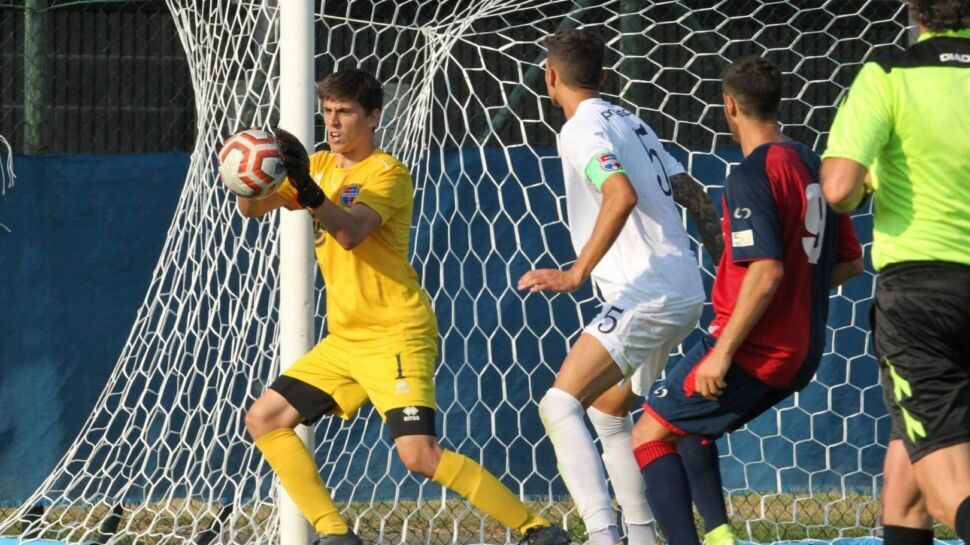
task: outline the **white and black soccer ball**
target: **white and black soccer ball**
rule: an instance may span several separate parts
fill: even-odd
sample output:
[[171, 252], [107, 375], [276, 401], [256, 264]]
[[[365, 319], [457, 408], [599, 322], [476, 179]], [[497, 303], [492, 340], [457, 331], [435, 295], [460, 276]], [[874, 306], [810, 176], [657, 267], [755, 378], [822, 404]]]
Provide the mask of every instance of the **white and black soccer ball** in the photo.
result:
[[227, 140], [219, 154], [219, 176], [230, 191], [239, 196], [257, 199], [264, 198], [274, 193], [286, 178], [286, 171], [277, 142], [276, 136], [270, 132], [254, 129], [250, 129], [235, 134]]

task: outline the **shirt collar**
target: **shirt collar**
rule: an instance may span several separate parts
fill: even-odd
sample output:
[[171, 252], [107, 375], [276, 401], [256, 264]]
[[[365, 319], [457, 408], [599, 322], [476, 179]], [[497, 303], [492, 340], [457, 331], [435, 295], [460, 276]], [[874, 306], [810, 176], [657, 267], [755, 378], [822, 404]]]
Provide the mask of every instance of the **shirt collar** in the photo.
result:
[[918, 41], [921, 42], [928, 39], [942, 37], [970, 38], [970, 28], [966, 28], [968, 29], [952, 30], [937, 32], [928, 31], [919, 36]]
[[600, 96], [596, 97], [593, 97], [585, 99], [578, 104], [577, 109], [582, 108], [587, 105], [592, 106], [592, 105], [606, 103], [605, 99]]

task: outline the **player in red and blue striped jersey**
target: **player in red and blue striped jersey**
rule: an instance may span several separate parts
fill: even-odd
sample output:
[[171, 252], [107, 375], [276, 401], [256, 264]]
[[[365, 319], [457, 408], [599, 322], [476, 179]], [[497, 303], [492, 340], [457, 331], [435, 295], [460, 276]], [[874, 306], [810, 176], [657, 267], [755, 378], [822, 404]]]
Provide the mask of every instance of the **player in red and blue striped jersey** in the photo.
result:
[[738, 428], [810, 382], [822, 356], [830, 289], [862, 272], [861, 250], [848, 215], [835, 213], [824, 201], [818, 182], [820, 160], [806, 145], [788, 140], [780, 131], [777, 116], [781, 95], [781, 74], [778, 68], [764, 59], [749, 56], [726, 67], [723, 76], [725, 114], [733, 136], [740, 143], [745, 159], [725, 181], [722, 224], [725, 243], [712, 294], [715, 316], [707, 332], [648, 397], [644, 414], [633, 430], [634, 451], [646, 483], [648, 501], [671, 545], [696, 545], [698, 539], [692, 516], [690, 488], [676, 445], [685, 437], [694, 434], [711, 440]]

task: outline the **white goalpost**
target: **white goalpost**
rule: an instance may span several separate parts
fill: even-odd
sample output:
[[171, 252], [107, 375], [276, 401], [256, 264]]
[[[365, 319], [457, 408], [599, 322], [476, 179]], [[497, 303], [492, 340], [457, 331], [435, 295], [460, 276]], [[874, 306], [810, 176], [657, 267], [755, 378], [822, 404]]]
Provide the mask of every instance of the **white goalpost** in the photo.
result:
[[[566, 227], [556, 133], [563, 120], [544, 95], [542, 37], [559, 29], [583, 27], [599, 34], [608, 43], [606, 97], [641, 116], [718, 202], [722, 180], [740, 157], [721, 118], [719, 76], [725, 63], [749, 52], [771, 57], [784, 70], [783, 130], [821, 152], [838, 102], [866, 58], [906, 46], [910, 27], [904, 4], [894, 0], [376, 0], [166, 0], [184, 46], [194, 87], [198, 135], [182, 194], [143, 303], [104, 391], [68, 452], [28, 501], [0, 521], [0, 537], [140, 545], [309, 543], [313, 532], [285, 496], [244, 430], [244, 412], [282, 370], [313, 346], [326, 329], [323, 289], [313, 256], [309, 216], [283, 210], [260, 219], [242, 219], [216, 176], [216, 152], [227, 135], [249, 126], [286, 128], [306, 143], [323, 144], [314, 81], [339, 68], [360, 67], [373, 72], [386, 87], [385, 107], [378, 136], [381, 146], [411, 168], [416, 190], [410, 256], [434, 305], [441, 331], [436, 387], [442, 444], [478, 460], [546, 517], [562, 523], [580, 542], [585, 534], [556, 468], [536, 407], [582, 323], [595, 313], [598, 302], [589, 285], [571, 295], [527, 295], [513, 288], [527, 268], [566, 265], [574, 259]], [[719, 443], [729, 512], [741, 539], [760, 542], [871, 536], [877, 523], [881, 465], [889, 423], [882, 403], [877, 366], [868, 349], [868, 317], [875, 277], [870, 273], [833, 292], [825, 358], [813, 385]], [[351, 526], [367, 543], [511, 543], [518, 537], [431, 481], [409, 475], [397, 459], [378, 415], [368, 407], [350, 422], [328, 417], [300, 435], [314, 450], [324, 480]], [[708, 288], [715, 268], [694, 236], [694, 248]], [[854, 219], [868, 251], [871, 216], [860, 212]]]
[[[314, 279], [318, 271], [314, 258], [311, 220], [304, 211], [281, 211], [278, 243], [280, 250], [280, 353], [281, 369], [286, 369], [316, 344], [314, 321], [315, 299]], [[303, 142], [314, 142], [313, 119], [316, 98], [313, 68], [314, 44], [312, 0], [283, 0], [279, 6], [279, 26], [286, 30], [280, 38], [280, 126], [293, 134]], [[307, 545], [312, 541], [313, 530], [284, 489], [279, 485], [280, 513], [280, 545]], [[296, 429], [298, 436], [313, 450], [312, 429], [302, 425]]]

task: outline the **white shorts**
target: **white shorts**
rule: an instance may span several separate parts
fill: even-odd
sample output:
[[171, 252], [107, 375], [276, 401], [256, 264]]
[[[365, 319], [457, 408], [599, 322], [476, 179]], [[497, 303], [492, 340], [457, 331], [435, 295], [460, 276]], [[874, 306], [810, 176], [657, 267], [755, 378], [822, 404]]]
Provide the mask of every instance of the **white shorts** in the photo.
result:
[[655, 305], [630, 305], [622, 295], [612, 301], [605, 303], [600, 314], [585, 328], [584, 332], [596, 337], [604, 346], [623, 373], [624, 381], [631, 380], [634, 393], [644, 395], [663, 371], [671, 351], [678, 346], [697, 325], [703, 308], [703, 301], [659, 308]]

